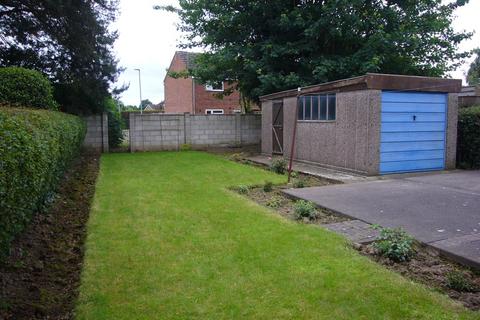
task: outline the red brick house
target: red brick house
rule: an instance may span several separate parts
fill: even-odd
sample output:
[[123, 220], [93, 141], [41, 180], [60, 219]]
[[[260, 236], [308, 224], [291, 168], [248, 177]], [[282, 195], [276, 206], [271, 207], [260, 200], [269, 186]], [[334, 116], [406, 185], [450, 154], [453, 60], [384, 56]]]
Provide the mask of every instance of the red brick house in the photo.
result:
[[[241, 112], [240, 99], [240, 95], [237, 90], [222, 99], [214, 95], [220, 93], [229, 88], [235, 84], [228, 84], [227, 82], [203, 85], [197, 82], [192, 77], [184, 78], [172, 78], [167, 74], [164, 80], [165, 104], [165, 113], [183, 113], [188, 112], [192, 114], [228, 114]], [[183, 51], [176, 51], [168, 70], [178, 72], [194, 69], [195, 65], [195, 59], [198, 53], [187, 52]]]

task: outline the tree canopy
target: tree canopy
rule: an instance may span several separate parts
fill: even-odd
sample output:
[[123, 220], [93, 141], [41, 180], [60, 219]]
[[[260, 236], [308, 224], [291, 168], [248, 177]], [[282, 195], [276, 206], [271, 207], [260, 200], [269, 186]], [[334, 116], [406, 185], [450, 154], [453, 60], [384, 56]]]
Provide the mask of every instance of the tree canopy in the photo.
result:
[[0, 0], [0, 66], [20, 66], [40, 71], [48, 76], [54, 82], [56, 99], [60, 102], [62, 110], [77, 113], [86, 113], [99, 111], [104, 108], [103, 102], [109, 95], [110, 86], [116, 81], [118, 75], [121, 70], [113, 53], [113, 44], [117, 37], [117, 33], [109, 30], [109, 24], [115, 20], [118, 8], [118, 0], [81, 0], [75, 1], [53, 0]]
[[156, 8], [178, 13], [180, 20], [179, 29], [185, 33], [182, 48], [201, 47], [208, 51], [197, 59], [195, 70], [189, 71], [203, 82], [211, 80], [236, 79], [242, 93], [254, 101], [264, 94], [286, 89], [345, 78], [372, 72], [433, 76], [441, 76], [456, 68], [469, 53], [457, 51], [460, 41], [471, 37], [471, 33], [454, 31], [451, 25], [455, 9], [469, 1], [459, 0], [443, 5], [441, 0], [314, 0], [272, 1], [256, 0], [248, 1], [226, 0], [179, 0], [179, 8], [157, 6]]
[[471, 64], [468, 71], [467, 76], [467, 81], [469, 85], [480, 85], [480, 49], [475, 49], [476, 56], [474, 60]]

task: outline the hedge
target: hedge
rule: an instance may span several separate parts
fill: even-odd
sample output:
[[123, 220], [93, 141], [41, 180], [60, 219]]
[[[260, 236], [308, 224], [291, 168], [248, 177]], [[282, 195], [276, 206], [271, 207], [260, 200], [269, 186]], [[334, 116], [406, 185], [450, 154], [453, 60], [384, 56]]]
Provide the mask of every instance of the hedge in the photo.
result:
[[0, 104], [9, 104], [15, 106], [54, 110], [58, 110], [58, 106], [53, 95], [53, 88], [49, 80], [43, 75], [40, 72], [19, 67], [5, 67], [0, 69]]
[[458, 125], [457, 159], [458, 166], [464, 168], [480, 168], [480, 106], [475, 106], [473, 107], [463, 108], [459, 110]]
[[9, 246], [12, 240], [27, 224], [35, 212], [41, 212], [52, 199], [58, 182], [69, 163], [77, 153], [83, 141], [86, 130], [86, 126], [83, 120], [79, 117], [54, 111], [38, 110], [0, 106], [0, 260], [8, 254]]

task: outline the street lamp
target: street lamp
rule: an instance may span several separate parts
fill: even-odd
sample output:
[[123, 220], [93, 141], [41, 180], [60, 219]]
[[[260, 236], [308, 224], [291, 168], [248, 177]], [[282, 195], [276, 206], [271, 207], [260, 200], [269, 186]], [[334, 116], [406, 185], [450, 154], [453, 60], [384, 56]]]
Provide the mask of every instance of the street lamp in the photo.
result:
[[141, 114], [143, 114], [142, 103], [142, 97], [141, 80], [141, 72], [139, 68], [138, 68], [134, 69], [134, 70], [138, 71], [139, 83], [140, 102], [139, 106], [140, 108]]

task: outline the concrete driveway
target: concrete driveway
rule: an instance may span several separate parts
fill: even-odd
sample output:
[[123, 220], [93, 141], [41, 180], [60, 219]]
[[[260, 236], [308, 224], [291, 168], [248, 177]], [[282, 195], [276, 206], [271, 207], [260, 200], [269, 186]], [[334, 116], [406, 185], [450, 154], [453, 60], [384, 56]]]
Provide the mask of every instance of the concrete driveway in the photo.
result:
[[395, 178], [386, 180], [300, 189], [290, 189], [285, 192], [292, 196], [312, 201], [321, 206], [347, 216], [373, 224], [378, 224], [385, 227], [402, 227], [418, 240], [435, 247], [462, 262], [475, 266], [480, 268], [480, 171], [464, 171], [460, 172], [432, 174], [405, 178]]

